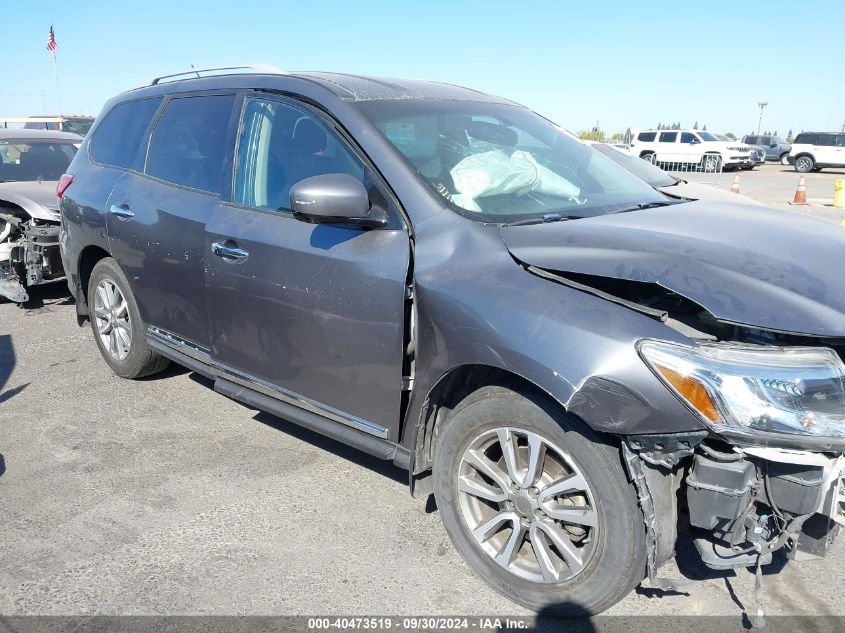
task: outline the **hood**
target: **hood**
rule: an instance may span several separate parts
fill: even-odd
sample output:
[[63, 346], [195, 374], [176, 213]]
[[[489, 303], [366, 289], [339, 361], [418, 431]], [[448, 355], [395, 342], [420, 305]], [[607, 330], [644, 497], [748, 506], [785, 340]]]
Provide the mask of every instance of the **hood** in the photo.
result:
[[33, 218], [42, 220], [58, 222], [60, 218], [58, 199], [56, 193], [56, 181], [25, 181], [23, 182], [6, 182], [0, 183], [0, 200], [8, 201], [21, 207]]
[[845, 228], [807, 215], [740, 204], [714, 203], [703, 200], [659, 208], [555, 223], [500, 228], [503, 239], [512, 256], [523, 263], [552, 271], [576, 273], [658, 284], [699, 304], [719, 320], [777, 331], [827, 337], [845, 337]]
[[738, 204], [747, 204], [759, 206], [761, 204], [750, 198], [725, 190], [713, 185], [693, 182], [688, 182], [682, 180], [675, 184], [656, 188], [662, 192], [671, 196], [711, 202]]

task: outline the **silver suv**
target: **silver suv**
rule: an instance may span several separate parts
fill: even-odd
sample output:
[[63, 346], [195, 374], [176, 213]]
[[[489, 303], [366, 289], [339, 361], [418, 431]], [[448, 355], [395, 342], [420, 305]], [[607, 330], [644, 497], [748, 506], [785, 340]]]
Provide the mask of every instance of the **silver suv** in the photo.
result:
[[785, 140], [778, 136], [772, 135], [748, 135], [742, 138], [742, 143], [761, 148], [765, 153], [766, 160], [773, 161], [778, 161], [785, 165], [789, 164], [787, 158], [791, 149], [791, 145]]

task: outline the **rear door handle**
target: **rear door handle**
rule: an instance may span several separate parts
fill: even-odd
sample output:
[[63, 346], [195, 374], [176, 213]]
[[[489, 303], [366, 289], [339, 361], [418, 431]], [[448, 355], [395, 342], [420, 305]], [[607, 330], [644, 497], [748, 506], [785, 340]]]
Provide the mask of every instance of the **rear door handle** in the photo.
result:
[[111, 205], [110, 209], [110, 213], [116, 216], [120, 219], [124, 220], [132, 218], [135, 214], [127, 206], [123, 205]]
[[244, 261], [248, 258], [249, 254], [246, 250], [236, 247], [233, 242], [227, 240], [227, 243], [213, 242], [211, 246], [211, 249], [214, 254], [230, 262], [240, 262]]

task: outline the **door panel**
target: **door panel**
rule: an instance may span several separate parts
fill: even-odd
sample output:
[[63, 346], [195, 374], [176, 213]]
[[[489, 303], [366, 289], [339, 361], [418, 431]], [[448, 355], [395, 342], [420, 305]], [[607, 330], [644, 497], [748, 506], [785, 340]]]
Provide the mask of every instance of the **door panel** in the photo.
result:
[[204, 347], [209, 345], [205, 284], [205, 225], [219, 201], [220, 183], [226, 156], [233, 151], [234, 136], [230, 133], [234, 94], [215, 94], [199, 96], [187, 95], [168, 99], [150, 137], [145, 160], [140, 162], [146, 175], [128, 171], [116, 185], [108, 202], [107, 226], [111, 250], [130, 282], [144, 321]]
[[[276, 98], [246, 98], [233, 186], [234, 203], [220, 205], [206, 225], [206, 279], [212, 355], [218, 364], [291, 394], [300, 396], [338, 412], [359, 418], [384, 428], [392, 439], [398, 438], [404, 339], [405, 286], [410, 254], [410, 240], [397, 211], [357, 155], [314, 111], [291, 100]], [[385, 229], [375, 230], [300, 222], [289, 213], [290, 187], [301, 179], [325, 173], [345, 173], [361, 180], [370, 194], [370, 202], [386, 208], [392, 220]]]
[[[388, 428], [397, 426], [401, 388], [405, 274], [408, 266], [408, 236], [404, 230], [365, 231], [332, 226], [307, 224], [289, 217], [222, 205], [209, 222], [206, 235], [208, 300], [211, 319], [212, 353], [216, 361], [305, 397]], [[249, 253], [245, 261], [232, 262], [211, 253], [212, 243], [228, 243]]]
[[[106, 220], [110, 248], [130, 283], [144, 322], [169, 331], [204, 347], [208, 347], [208, 327], [204, 274], [206, 251], [204, 241], [205, 224], [218, 204], [217, 197], [172, 186], [130, 172], [123, 175], [116, 185], [108, 201]], [[124, 209], [124, 213], [112, 213], [111, 208]]]

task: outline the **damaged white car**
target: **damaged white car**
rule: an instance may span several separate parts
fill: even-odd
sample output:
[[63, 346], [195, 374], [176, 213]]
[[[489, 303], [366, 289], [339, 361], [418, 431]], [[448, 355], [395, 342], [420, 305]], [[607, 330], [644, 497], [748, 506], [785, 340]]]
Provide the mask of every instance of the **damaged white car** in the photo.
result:
[[0, 301], [5, 299], [20, 303], [28, 301], [28, 287], [65, 279], [58, 243], [61, 218], [56, 193], [57, 184], [82, 142], [82, 136], [62, 132], [20, 129], [16, 130], [0, 130]]

